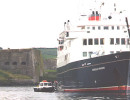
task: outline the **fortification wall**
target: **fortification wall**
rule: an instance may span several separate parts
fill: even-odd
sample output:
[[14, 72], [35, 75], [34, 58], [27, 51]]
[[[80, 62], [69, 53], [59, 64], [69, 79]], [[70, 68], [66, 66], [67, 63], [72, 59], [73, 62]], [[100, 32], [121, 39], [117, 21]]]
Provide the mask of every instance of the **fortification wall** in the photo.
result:
[[[43, 76], [43, 62], [40, 51], [35, 49], [9, 49], [7, 50], [0, 50], [0, 69], [11, 72], [11, 73], [16, 74], [26, 75], [30, 77], [31, 77], [31, 82], [35, 83], [39, 82], [39, 78]], [[16, 80], [14, 81], [19, 80], [18, 83], [21, 80], [19, 79], [14, 79]], [[25, 79], [24, 82], [26, 83]], [[29, 81], [28, 79], [27, 82]]]

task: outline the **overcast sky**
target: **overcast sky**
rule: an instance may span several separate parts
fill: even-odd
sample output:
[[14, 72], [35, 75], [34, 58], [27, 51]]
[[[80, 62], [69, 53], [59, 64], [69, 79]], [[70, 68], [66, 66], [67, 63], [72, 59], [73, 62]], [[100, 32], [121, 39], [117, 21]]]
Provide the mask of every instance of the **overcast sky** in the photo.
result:
[[[4, 48], [5, 49], [9, 48], [14, 49], [24, 48], [41, 47], [57, 47], [57, 40], [59, 33], [61, 33], [62, 32], [64, 28], [63, 27], [65, 21], [77, 18], [78, 13], [79, 14], [82, 4], [82, 0], [5, 0], [0, 0], [0, 47]], [[128, 9], [130, 8], [128, 4], [130, 4], [128, 0], [118, 0], [118, 2], [121, 8]], [[83, 0], [84, 1], [88, 3], [88, 2], [92, 0]], [[114, 0], [110, 0], [108, 1], [112, 1]]]

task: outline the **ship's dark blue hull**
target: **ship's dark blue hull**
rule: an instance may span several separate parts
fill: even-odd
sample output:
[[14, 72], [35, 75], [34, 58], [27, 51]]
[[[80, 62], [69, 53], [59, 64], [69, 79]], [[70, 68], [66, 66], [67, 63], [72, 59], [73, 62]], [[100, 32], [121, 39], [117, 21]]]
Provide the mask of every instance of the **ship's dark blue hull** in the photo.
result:
[[122, 52], [120, 53], [119, 53], [108, 55], [83, 60], [70, 63], [57, 69], [58, 74], [57, 75], [59, 83], [62, 87], [64, 91], [79, 92], [101, 92], [118, 93], [122, 93], [126, 94], [129, 93], [130, 87], [130, 52]]

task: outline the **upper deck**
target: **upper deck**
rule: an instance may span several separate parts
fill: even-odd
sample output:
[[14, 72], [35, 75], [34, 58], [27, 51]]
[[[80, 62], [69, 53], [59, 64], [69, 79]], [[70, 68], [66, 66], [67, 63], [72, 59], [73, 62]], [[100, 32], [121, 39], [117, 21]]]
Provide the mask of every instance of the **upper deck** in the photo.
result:
[[128, 51], [130, 50], [129, 41], [129, 35], [127, 27], [126, 18], [124, 13], [122, 12], [124, 11], [116, 11], [114, 8], [113, 12], [106, 14], [102, 14], [102, 13], [95, 10], [96, 11], [90, 11], [92, 12], [88, 15], [81, 15], [79, 21], [73, 25], [69, 20], [65, 23], [64, 31], [59, 35], [59, 42], [57, 62], [58, 67], [60, 67], [71, 62], [72, 62], [84, 59], [89, 59], [93, 57], [102, 56], [124, 51]]

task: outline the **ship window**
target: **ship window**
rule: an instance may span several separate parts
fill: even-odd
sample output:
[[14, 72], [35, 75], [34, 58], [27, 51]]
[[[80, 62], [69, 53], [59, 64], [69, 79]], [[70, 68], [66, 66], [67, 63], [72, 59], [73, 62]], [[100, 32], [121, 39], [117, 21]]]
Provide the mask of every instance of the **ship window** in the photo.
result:
[[110, 38], [110, 43], [111, 45], [114, 44], [114, 38]]
[[87, 57], [87, 52], [83, 52], [83, 57]]
[[110, 51], [110, 54], [114, 54], [114, 51]]
[[116, 51], [116, 53], [120, 53], [120, 51]]
[[93, 39], [89, 39], [88, 42], [89, 45], [93, 45]]
[[87, 27], [87, 29], [90, 29], [90, 27]]
[[94, 40], [94, 44], [97, 45], [99, 44], [99, 42], [98, 38], [95, 38]]
[[87, 31], [87, 33], [90, 33], [90, 31]]
[[127, 31], [124, 31], [125, 34]]
[[89, 52], [89, 56], [91, 59], [91, 56], [93, 52]]
[[130, 44], [130, 39], [128, 37], [127, 42], [127, 44]]
[[121, 44], [124, 45], [125, 45], [125, 38], [122, 38], [121, 40]]
[[121, 27], [117, 26], [117, 30], [121, 29], [119, 28]]
[[83, 39], [83, 45], [87, 45], [87, 39]]
[[95, 30], [95, 27], [92, 27], [93, 30]]
[[69, 37], [69, 32], [66, 32], [66, 37]]
[[114, 26], [112, 26], [112, 30], [114, 30]]
[[98, 30], [102, 29], [100, 28], [102, 27], [98, 26]]
[[47, 83], [44, 83], [44, 86], [47, 86]]
[[119, 45], [120, 43], [120, 38], [116, 38], [116, 45]]
[[104, 30], [108, 30], [110, 28], [108, 26], [104, 26]]
[[104, 43], [104, 38], [101, 38], [100, 41], [100, 45], [103, 45]]

